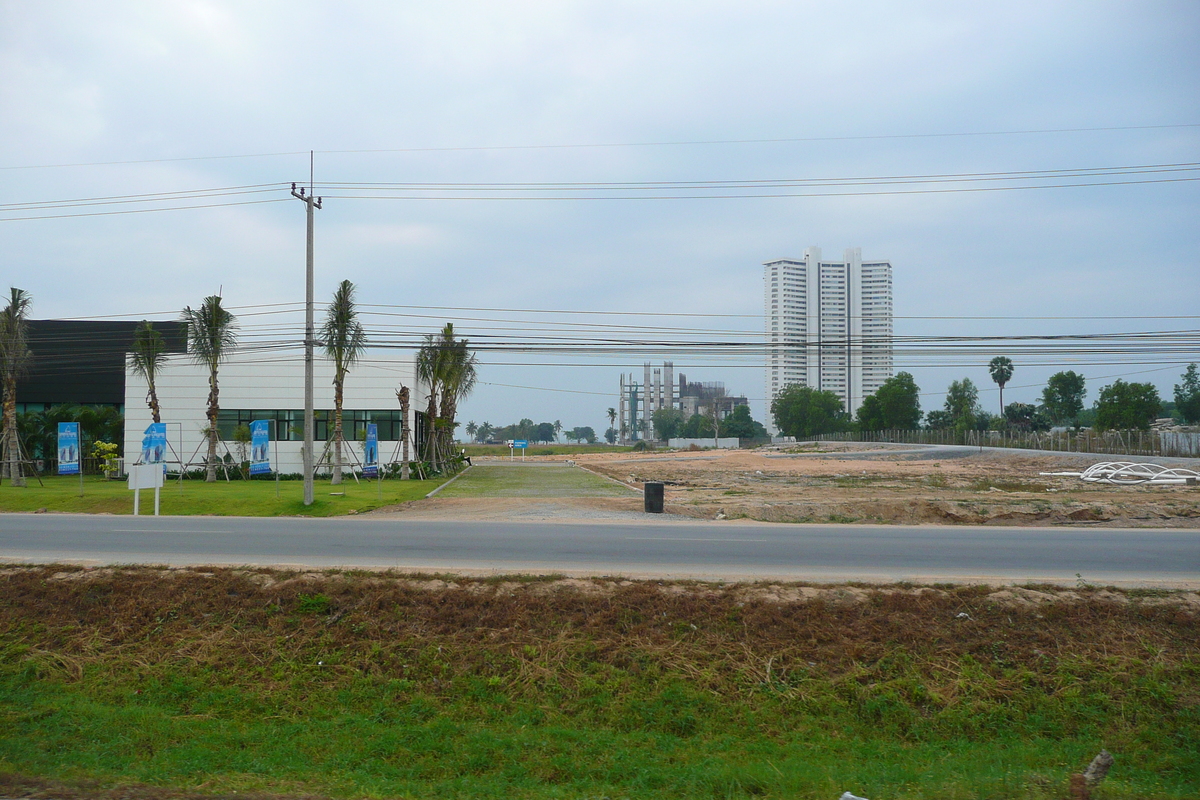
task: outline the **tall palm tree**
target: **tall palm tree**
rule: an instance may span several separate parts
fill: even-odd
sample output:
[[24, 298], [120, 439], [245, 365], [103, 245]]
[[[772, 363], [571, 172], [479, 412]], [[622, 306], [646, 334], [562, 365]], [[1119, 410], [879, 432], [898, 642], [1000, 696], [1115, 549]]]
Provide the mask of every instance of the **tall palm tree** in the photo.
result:
[[442, 428], [443, 445], [448, 449], [454, 435], [455, 421], [458, 404], [470, 394], [477, 381], [477, 369], [478, 361], [476, 355], [469, 350], [467, 339], [455, 340], [452, 322], [447, 324], [441, 333], [445, 348], [444, 370], [442, 378], [439, 420]]
[[556, 420], [553, 424], [554, 431], [556, 443], [563, 428], [563, 426], [560, 420]]
[[366, 337], [363, 327], [358, 320], [354, 299], [355, 286], [350, 280], [343, 280], [336, 289], [320, 333], [323, 340], [325, 354], [334, 361], [335, 371], [333, 383], [335, 388], [334, 461], [331, 484], [340, 484], [342, 480], [343, 438], [343, 421], [342, 416], [345, 379], [352, 366], [356, 363], [365, 349]]
[[617, 413], [616, 409], [612, 407], [608, 408], [606, 413], [610, 423], [610, 428], [615, 430], [616, 423]]
[[156, 389], [156, 376], [166, 361], [166, 345], [164, 337], [157, 331], [149, 321], [143, 320], [135, 329], [132, 349], [129, 355], [129, 368], [135, 374], [145, 378], [148, 389], [146, 399], [154, 423], [161, 423], [160, 407]]
[[418, 351], [416, 359], [416, 376], [419, 382], [425, 384], [428, 390], [425, 418], [425, 448], [424, 459], [432, 464], [436, 447], [434, 422], [437, 415], [437, 400], [440, 389], [442, 355], [437, 335], [426, 334], [422, 345]]
[[9, 303], [0, 313], [0, 378], [3, 382], [3, 431], [0, 437], [0, 456], [3, 460], [0, 477], [9, 476], [13, 486], [20, 487], [26, 485], [21, 470], [21, 462], [16, 410], [16, 398], [17, 380], [25, 372], [32, 357], [27, 338], [27, 321], [32, 302], [31, 296], [23, 290], [11, 286]]
[[447, 323], [438, 334], [427, 334], [417, 356], [417, 376], [429, 389], [427, 412], [430, 428], [427, 438], [428, 461], [440, 462], [449, 450], [458, 403], [470, 394], [477, 380], [477, 358], [469, 349], [467, 339], [456, 339], [453, 323]]
[[1003, 392], [1004, 387], [1011, 378], [1014, 370], [1013, 363], [1008, 357], [1002, 356], [997, 356], [991, 360], [988, 367], [991, 377], [999, 385], [1000, 403], [1000, 414], [1003, 418], [1004, 413]]
[[184, 324], [189, 353], [196, 363], [206, 366], [209, 371], [209, 390], [206, 415], [209, 423], [207, 431], [208, 447], [206, 459], [206, 482], [215, 482], [216, 478], [219, 401], [218, 368], [237, 344], [236, 317], [222, 306], [220, 296], [208, 296], [197, 310], [186, 306], [181, 313], [181, 320]]
[[468, 422], [464, 430], [473, 442], [480, 427], [473, 420]]
[[400, 407], [401, 417], [401, 445], [402, 449], [401, 464], [401, 480], [409, 480], [410, 476], [409, 449], [409, 430], [410, 392], [408, 387], [401, 385], [396, 393]]

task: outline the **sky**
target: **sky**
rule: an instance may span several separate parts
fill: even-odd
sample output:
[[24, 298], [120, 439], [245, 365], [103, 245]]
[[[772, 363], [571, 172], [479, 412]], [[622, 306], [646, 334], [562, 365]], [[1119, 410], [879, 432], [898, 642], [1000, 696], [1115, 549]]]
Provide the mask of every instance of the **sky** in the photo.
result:
[[[905, 337], [1000, 337], [964, 352], [930, 354], [898, 349], [895, 367], [913, 372], [926, 410], [939, 407], [948, 381], [969, 376], [991, 411], [999, 399], [985, 367], [993, 355], [1012, 355], [1016, 369], [1004, 401], [1034, 402], [1050, 373], [1072, 368], [1088, 377], [1089, 403], [1115, 377], [1153, 382], [1166, 399], [1197, 350], [1200, 232], [1200, 3], [1180, 2], [620, 2], [21, 2], [0, 0], [0, 274], [34, 297], [34, 318], [171, 319], [215, 292], [240, 314], [245, 342], [301, 341], [306, 217], [288, 184], [313, 178], [324, 207], [316, 213], [316, 298], [323, 302], [343, 278], [356, 283], [368, 333], [377, 343], [410, 344], [447, 321], [481, 348], [478, 388], [460, 407], [460, 419], [504, 425], [524, 417], [604, 430], [621, 374], [668, 359], [691, 380], [722, 381], [765, 420], [763, 356], [663, 346], [667, 340], [762, 341], [762, 262], [820, 246], [827, 257], [852, 246], [893, 264], [895, 333]], [[1112, 334], [1158, 331], [1148, 353], [1019, 342], [1009, 337]], [[1050, 171], [1078, 172], [883, 185], [877, 180], [765, 189], [758, 182]], [[531, 337], [572, 337], [578, 353], [520, 352]], [[366, 184], [438, 184], [403, 192]], [[52, 202], [115, 197], [95, 206]]]

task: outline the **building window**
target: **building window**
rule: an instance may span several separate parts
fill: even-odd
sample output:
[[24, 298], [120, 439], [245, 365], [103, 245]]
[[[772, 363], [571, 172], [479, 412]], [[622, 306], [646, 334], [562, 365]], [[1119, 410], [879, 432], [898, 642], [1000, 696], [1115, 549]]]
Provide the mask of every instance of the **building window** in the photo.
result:
[[[256, 420], [274, 420], [274, 437], [279, 441], [303, 441], [303, 410], [253, 410], [221, 409], [218, 414], [218, 431], [222, 440], [232, 442], [235, 428], [243, 424], [247, 425]], [[378, 427], [378, 437], [380, 441], [399, 441], [401, 425], [399, 410], [347, 410], [343, 409], [343, 439], [348, 442], [359, 441], [360, 434], [364, 437], [367, 423], [375, 423]], [[314, 410], [314, 440], [327, 442], [333, 429], [333, 410]]]

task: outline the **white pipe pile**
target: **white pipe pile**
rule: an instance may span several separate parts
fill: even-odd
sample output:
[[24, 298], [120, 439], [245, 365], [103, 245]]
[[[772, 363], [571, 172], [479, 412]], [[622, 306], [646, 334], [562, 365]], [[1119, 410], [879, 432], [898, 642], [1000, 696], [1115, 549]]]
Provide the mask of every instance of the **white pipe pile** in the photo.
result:
[[1196, 485], [1200, 480], [1200, 472], [1180, 467], [1170, 467], [1149, 463], [1123, 462], [1102, 462], [1093, 465], [1081, 472], [1043, 472], [1038, 474], [1045, 476], [1077, 477], [1086, 482], [1125, 485], [1151, 484], [1160, 485]]

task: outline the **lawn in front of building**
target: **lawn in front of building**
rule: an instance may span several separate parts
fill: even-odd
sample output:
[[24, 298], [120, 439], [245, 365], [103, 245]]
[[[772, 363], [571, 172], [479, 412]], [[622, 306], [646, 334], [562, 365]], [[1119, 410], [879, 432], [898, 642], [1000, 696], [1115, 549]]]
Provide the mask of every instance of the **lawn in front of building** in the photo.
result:
[[[365, 512], [382, 507], [420, 499], [442, 483], [444, 479], [403, 481], [395, 480], [355, 482], [352, 478], [335, 487], [326, 479], [315, 482], [314, 503], [306, 508], [303, 504], [303, 483], [297, 480], [275, 481], [259, 480], [206, 483], [201, 480], [171, 480], [161, 491], [160, 514], [167, 515], [269, 516], [297, 515], [323, 517]], [[81, 484], [78, 476], [49, 476], [41, 479], [26, 478], [27, 487], [14, 487], [7, 481], [0, 485], [0, 512], [50, 512], [132, 514], [134, 493], [128, 489], [126, 481], [108, 480], [99, 476], [85, 476]], [[141, 495], [141, 514], [153, 514], [153, 490], [142, 490]]]

